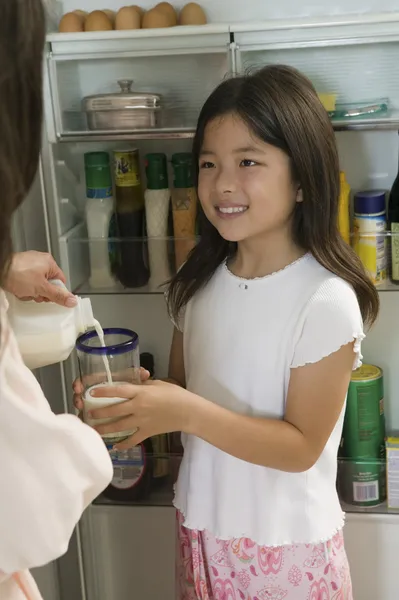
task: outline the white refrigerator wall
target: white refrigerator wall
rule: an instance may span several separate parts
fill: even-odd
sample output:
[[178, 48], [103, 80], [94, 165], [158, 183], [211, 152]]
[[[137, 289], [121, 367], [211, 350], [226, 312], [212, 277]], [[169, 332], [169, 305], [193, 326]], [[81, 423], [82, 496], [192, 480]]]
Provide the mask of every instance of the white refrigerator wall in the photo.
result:
[[[393, 0], [338, 0], [333, 3], [325, 0], [297, 2], [297, 0], [280, 0], [280, 2], [273, 2], [262, 0], [250, 0], [246, 2], [239, 0], [199, 0], [199, 4], [203, 6], [210, 22], [233, 22], [264, 20], [272, 18], [287, 18], [309, 16], [349, 14], [360, 14], [368, 12], [381, 12], [394, 11], [398, 8]], [[64, 0], [60, 2], [64, 13], [76, 9], [82, 9], [88, 11], [105, 8], [116, 10], [129, 3], [124, 0]], [[141, 0], [138, 4], [147, 10], [157, 4], [157, 0]], [[186, 4], [186, 0], [176, 0], [173, 4], [179, 8]]]

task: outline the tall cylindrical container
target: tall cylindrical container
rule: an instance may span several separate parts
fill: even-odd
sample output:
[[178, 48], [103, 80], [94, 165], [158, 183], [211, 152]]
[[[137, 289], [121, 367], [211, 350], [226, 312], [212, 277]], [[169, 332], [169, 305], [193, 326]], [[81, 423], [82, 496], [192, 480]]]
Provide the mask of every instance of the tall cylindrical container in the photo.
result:
[[171, 278], [171, 276], [168, 253], [168, 220], [170, 204], [170, 192], [168, 184], [167, 163], [166, 155], [162, 153], [146, 154], [145, 160], [145, 164], [147, 184], [147, 188], [145, 192], [145, 207], [148, 242], [148, 247], [150, 271], [150, 278], [149, 283], [150, 289], [155, 290], [161, 285]]
[[174, 188], [172, 192], [173, 224], [175, 240], [175, 255], [176, 267], [178, 270], [186, 260], [189, 253], [194, 247], [196, 243], [196, 227], [197, 205], [198, 202], [196, 190], [194, 184], [194, 168], [193, 157], [191, 153], [177, 153], [172, 156], [172, 163], [174, 174]]
[[111, 270], [108, 243], [110, 222], [114, 209], [114, 200], [112, 190], [112, 180], [109, 156], [107, 152], [90, 152], [84, 154], [86, 186], [86, 196], [85, 213], [89, 240], [90, 262], [90, 286], [94, 288], [101, 288], [112, 287], [115, 282]]
[[346, 460], [342, 462], [341, 472], [341, 487], [344, 493], [344, 499], [350, 503], [365, 506], [370, 506], [382, 503], [386, 497], [385, 468], [385, 426], [383, 380], [383, 374], [381, 369], [373, 365], [364, 365], [353, 373], [349, 387], [343, 432], [342, 457]]
[[116, 270], [118, 278], [125, 287], [135, 288], [146, 285], [149, 279], [148, 256], [147, 244], [145, 238], [145, 217], [144, 196], [141, 185], [139, 155], [138, 149], [114, 152], [114, 163], [116, 210], [116, 223], [117, 233], [120, 240], [118, 244], [118, 257]]
[[370, 277], [375, 284], [385, 281], [386, 277], [386, 239], [385, 235], [386, 227], [386, 198], [385, 191], [363, 191], [355, 194], [354, 201], [354, 227], [353, 248], [361, 260]]

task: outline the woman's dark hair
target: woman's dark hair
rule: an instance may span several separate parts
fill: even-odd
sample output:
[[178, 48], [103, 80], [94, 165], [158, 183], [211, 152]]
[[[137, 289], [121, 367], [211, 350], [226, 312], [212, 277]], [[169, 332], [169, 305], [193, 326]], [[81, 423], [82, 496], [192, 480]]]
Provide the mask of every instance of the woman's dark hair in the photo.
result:
[[[252, 74], [229, 79], [221, 83], [210, 96], [201, 110], [193, 143], [193, 151], [198, 175], [198, 162], [206, 127], [213, 119], [229, 114], [238, 115], [256, 137], [284, 151], [290, 157], [293, 180], [300, 184], [304, 201], [296, 204], [293, 217], [293, 237], [298, 246], [310, 252], [320, 264], [352, 285], [357, 296], [364, 321], [370, 325], [376, 320], [379, 308], [378, 294], [356, 254], [342, 239], [339, 233], [337, 223], [340, 182], [338, 153], [333, 129], [327, 113], [322, 105], [312, 84], [304, 75], [291, 67], [280, 65], [269, 65]], [[188, 301], [208, 282], [220, 264], [236, 250], [236, 245], [223, 239], [216, 229], [205, 217], [201, 209], [201, 238], [186, 262], [170, 282], [168, 297], [169, 311], [175, 323]]]
[[21, 203], [31, 187], [37, 170], [41, 143], [42, 113], [42, 60], [45, 37], [45, 16], [41, 0], [1, 0], [0, 5], [0, 191], [0, 288], [4, 282], [12, 254], [11, 230], [12, 214]]

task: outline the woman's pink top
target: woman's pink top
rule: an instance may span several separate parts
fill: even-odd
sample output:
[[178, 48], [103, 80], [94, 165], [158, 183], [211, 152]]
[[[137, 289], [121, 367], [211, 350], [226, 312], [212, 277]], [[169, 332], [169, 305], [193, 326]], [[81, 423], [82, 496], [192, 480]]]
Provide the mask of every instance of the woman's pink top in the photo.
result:
[[71, 535], [84, 510], [109, 483], [113, 473], [111, 461], [105, 446], [99, 435], [75, 416], [66, 414], [54, 415], [35, 377], [22, 361], [15, 338], [9, 326], [6, 314], [7, 304], [4, 293], [0, 289], [0, 600], [41, 600], [40, 593], [27, 569], [41, 566], [63, 555], [67, 550]]

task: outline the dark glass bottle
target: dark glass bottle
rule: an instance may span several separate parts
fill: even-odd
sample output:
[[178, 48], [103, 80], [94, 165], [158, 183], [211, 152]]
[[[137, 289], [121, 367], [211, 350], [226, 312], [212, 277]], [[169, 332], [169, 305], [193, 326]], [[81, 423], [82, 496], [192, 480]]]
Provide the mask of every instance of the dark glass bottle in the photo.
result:
[[388, 211], [388, 229], [393, 234], [390, 239], [389, 249], [389, 272], [391, 281], [395, 284], [399, 285], [399, 173], [398, 173], [391, 190], [389, 198]]
[[119, 243], [118, 262], [116, 269], [117, 277], [124, 287], [136, 288], [148, 284], [150, 273], [148, 263], [148, 250], [145, 238], [145, 211], [144, 196], [141, 184], [140, 175], [139, 154], [137, 149], [133, 150], [114, 152], [115, 194], [117, 236], [121, 239]]
[[[159, 434], [151, 438], [153, 453], [153, 470], [152, 474], [153, 480], [153, 485], [156, 487], [161, 487], [167, 484], [170, 474], [169, 438], [167, 434]], [[154, 378], [154, 356], [150, 353], [145, 352], [140, 355], [140, 362], [141, 366], [150, 372], [150, 377]]]

